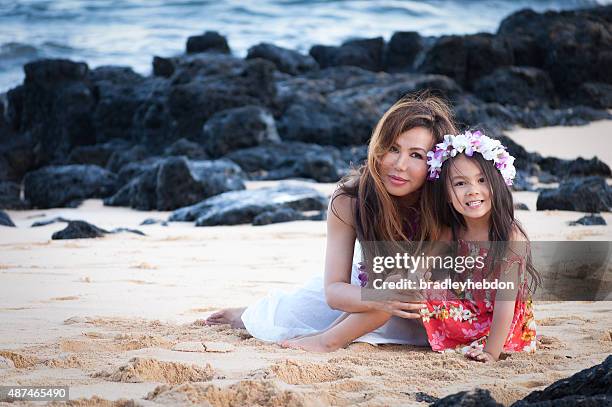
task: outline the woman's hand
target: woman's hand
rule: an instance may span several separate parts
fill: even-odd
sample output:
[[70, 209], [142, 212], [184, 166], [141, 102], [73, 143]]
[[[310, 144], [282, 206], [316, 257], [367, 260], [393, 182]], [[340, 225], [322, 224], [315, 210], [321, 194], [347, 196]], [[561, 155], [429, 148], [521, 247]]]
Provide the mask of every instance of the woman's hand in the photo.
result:
[[[408, 319], [420, 319], [422, 315], [421, 316], [420, 310], [427, 308], [426, 304], [421, 301], [404, 301], [396, 299], [390, 299], [386, 300], [371, 301], [371, 308], [377, 311], [381, 311], [390, 314], [390, 315]], [[414, 295], [410, 291], [408, 296], [400, 290], [394, 293], [396, 298], [400, 298], [414, 300]], [[399, 282], [402, 277], [397, 273], [386, 278], [384, 282]]]
[[424, 303], [418, 302], [405, 302], [394, 300], [388, 301], [371, 301], [371, 308], [375, 310], [385, 312], [391, 315], [409, 319], [420, 319], [421, 317], [420, 310], [427, 307]]
[[499, 360], [489, 353], [481, 349], [480, 349], [474, 348], [476, 349], [470, 349], [470, 350], [466, 352], [465, 357], [472, 360], [484, 363], [497, 362], [495, 361]]

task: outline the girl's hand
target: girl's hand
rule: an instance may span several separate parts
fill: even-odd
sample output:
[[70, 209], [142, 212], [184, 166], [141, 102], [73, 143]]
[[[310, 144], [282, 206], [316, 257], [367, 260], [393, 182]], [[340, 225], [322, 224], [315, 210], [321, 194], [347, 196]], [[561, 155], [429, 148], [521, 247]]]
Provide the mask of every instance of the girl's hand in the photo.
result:
[[472, 360], [484, 363], [496, 362], [498, 360], [494, 356], [487, 352], [483, 350], [479, 349], [470, 349], [470, 350], [466, 352], [465, 357]]

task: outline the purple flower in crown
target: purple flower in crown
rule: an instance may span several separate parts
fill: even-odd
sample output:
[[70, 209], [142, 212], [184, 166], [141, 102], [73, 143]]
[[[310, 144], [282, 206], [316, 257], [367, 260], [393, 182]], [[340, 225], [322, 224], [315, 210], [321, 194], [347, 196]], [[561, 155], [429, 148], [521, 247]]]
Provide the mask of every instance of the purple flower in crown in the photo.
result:
[[475, 151], [479, 151], [481, 147], [482, 143], [481, 142], [482, 133], [479, 131], [475, 131], [477, 132], [472, 133], [472, 137], [470, 139], [470, 144], [468, 148], [467, 150], [466, 148], [466, 155], [471, 156], [472, 156]]
[[474, 152], [474, 148], [471, 142], [470, 144], [466, 146], [465, 150], [465, 154], [470, 157], [472, 156]]

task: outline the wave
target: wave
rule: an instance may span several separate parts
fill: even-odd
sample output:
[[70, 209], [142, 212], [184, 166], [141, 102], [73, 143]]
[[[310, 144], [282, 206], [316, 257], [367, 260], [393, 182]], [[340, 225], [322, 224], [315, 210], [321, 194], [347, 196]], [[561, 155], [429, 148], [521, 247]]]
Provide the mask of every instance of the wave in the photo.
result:
[[5, 61], [9, 59], [35, 58], [39, 56], [39, 50], [37, 47], [27, 44], [20, 43], [16, 42], [8, 42], [10, 43], [0, 44], [0, 61]]
[[137, 72], [147, 74], [153, 54], [169, 56], [183, 52], [187, 37], [209, 30], [218, 31], [227, 38], [234, 54], [244, 57], [249, 47], [261, 42], [267, 42], [307, 52], [313, 44], [338, 44], [350, 38], [382, 36], [388, 40], [394, 31], [416, 31], [426, 36], [496, 31], [502, 19], [512, 12], [528, 7], [540, 12], [549, 9], [561, 10], [612, 4], [612, 0], [518, 0], [512, 1], [490, 0], [475, 1], [461, 0], [262, 0], [253, 3], [240, 0], [108, 0], [85, 1], [63, 0], [22, 0], [10, 2], [0, 0], [0, 84], [0, 91], [5, 90], [8, 76], [12, 79], [21, 76], [22, 64], [37, 58], [68, 58], [87, 61], [92, 67], [102, 64], [131, 65]]

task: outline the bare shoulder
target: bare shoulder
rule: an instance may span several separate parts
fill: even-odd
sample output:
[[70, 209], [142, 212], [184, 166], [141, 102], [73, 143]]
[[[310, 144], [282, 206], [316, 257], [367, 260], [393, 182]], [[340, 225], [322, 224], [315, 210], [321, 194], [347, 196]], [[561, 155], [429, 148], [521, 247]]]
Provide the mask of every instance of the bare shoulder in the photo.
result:
[[523, 258], [529, 255], [530, 249], [530, 245], [529, 240], [526, 235], [522, 232], [520, 227], [516, 224], [514, 224], [511, 231], [510, 236], [510, 240], [508, 248], [509, 255], [513, 256], [517, 256]]
[[333, 220], [338, 220], [350, 226], [354, 226], [354, 218], [356, 199], [348, 195], [339, 188], [335, 190], [330, 199], [328, 207], [328, 219]]
[[439, 240], [442, 241], [447, 242], [451, 241], [452, 237], [451, 229], [449, 228], [443, 228], [441, 232]]
[[512, 229], [510, 235], [510, 241], [524, 242], [528, 240], [527, 236], [523, 233], [517, 224], [513, 224]]

